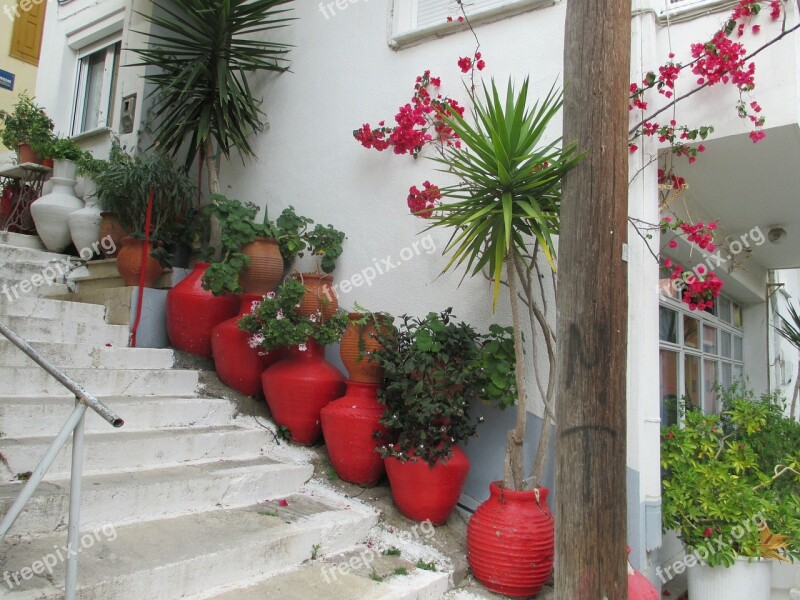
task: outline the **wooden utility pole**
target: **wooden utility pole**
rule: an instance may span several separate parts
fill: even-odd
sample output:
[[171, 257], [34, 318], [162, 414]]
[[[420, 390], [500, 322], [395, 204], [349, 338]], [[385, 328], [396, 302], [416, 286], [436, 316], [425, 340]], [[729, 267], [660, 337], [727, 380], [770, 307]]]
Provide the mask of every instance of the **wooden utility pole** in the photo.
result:
[[560, 600], [627, 600], [626, 543], [626, 430], [627, 264], [623, 257], [627, 240], [628, 188], [628, 97], [631, 43], [630, 0], [570, 0], [566, 6], [564, 144], [575, 143], [587, 156], [564, 178], [559, 246], [558, 326], [557, 331], [559, 367], [557, 422], [556, 597]]

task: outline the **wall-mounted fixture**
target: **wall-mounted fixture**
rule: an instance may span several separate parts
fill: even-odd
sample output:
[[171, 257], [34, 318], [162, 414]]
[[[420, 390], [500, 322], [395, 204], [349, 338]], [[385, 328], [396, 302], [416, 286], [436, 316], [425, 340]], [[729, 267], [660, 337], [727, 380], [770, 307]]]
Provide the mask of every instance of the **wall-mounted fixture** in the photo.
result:
[[770, 242], [774, 244], [781, 244], [785, 239], [787, 234], [786, 230], [780, 227], [773, 227], [768, 232], [767, 237]]
[[120, 134], [128, 134], [134, 131], [136, 103], [137, 94], [133, 94], [122, 98], [122, 105], [120, 119]]

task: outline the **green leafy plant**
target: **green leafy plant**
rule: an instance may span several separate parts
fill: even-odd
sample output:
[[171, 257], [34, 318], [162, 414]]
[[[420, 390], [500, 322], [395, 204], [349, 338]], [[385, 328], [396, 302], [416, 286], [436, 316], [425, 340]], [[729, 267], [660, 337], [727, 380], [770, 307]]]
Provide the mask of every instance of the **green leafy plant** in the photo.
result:
[[78, 144], [69, 138], [55, 136], [42, 143], [32, 144], [32, 147], [40, 156], [57, 160], [68, 160], [76, 162], [80, 161], [84, 156], [84, 152]]
[[390, 556], [400, 556], [401, 554], [401, 550], [395, 547], [391, 547], [386, 549], [382, 552], [383, 555]]
[[[372, 355], [384, 370], [384, 386], [379, 392], [379, 399], [385, 406], [385, 412], [381, 422], [390, 430], [395, 441], [383, 444], [378, 450], [385, 456], [394, 456], [402, 460], [425, 460], [432, 465], [451, 456], [453, 444], [464, 442], [475, 435], [477, 422], [469, 414], [469, 405], [475, 399], [492, 399], [502, 406], [512, 405], [516, 393], [513, 346], [509, 328], [494, 326], [489, 334], [479, 334], [467, 323], [457, 322], [449, 308], [438, 314], [433, 312], [421, 319], [402, 315], [398, 329], [386, 334], [379, 331], [378, 339], [384, 347]], [[507, 368], [498, 368], [492, 362], [503, 360]]]
[[433, 561], [429, 562], [425, 562], [424, 560], [420, 559], [416, 562], [416, 567], [420, 569], [425, 570], [436, 572], [437, 570], [436, 565]]
[[239, 320], [239, 328], [253, 334], [250, 343], [252, 347], [262, 347], [266, 352], [285, 346], [300, 346], [301, 350], [310, 339], [324, 346], [339, 341], [348, 322], [347, 314], [341, 310], [326, 320], [320, 313], [307, 316], [300, 314], [297, 309], [305, 293], [305, 289], [302, 283], [294, 279], [287, 279], [277, 292], [269, 292], [260, 303], [254, 306], [252, 312]]
[[[800, 352], [800, 314], [794, 306], [789, 305], [789, 310], [790, 318], [788, 319], [779, 314], [780, 326], [777, 330], [780, 335]], [[800, 364], [799, 362], [795, 385], [791, 401], [790, 417], [793, 419], [797, 414], [797, 407], [800, 396]]]
[[[665, 531], [675, 529], [686, 546], [696, 550], [705, 547], [709, 566], [731, 565], [736, 557], [759, 557], [767, 554], [768, 549], [762, 546], [761, 533], [767, 526], [771, 532], [787, 537], [789, 547], [781, 551], [784, 558], [800, 558], [800, 496], [797, 445], [799, 422], [790, 422], [782, 414], [777, 397], [766, 395], [756, 402], [751, 391], [734, 387], [723, 395], [724, 413], [707, 415], [697, 410], [687, 411], [683, 425], [674, 425], [664, 429], [662, 435], [662, 518]], [[784, 440], [776, 443], [773, 438], [777, 433]]]
[[25, 93], [21, 91], [11, 113], [0, 109], [0, 122], [2, 126], [0, 133], [0, 141], [8, 148], [13, 150], [17, 148], [20, 143], [27, 143], [35, 148], [46, 143], [51, 139], [54, 123], [46, 114], [43, 108], [35, 104], [32, 98]]
[[[311, 230], [306, 232], [303, 240], [310, 254], [320, 257], [320, 269], [325, 273], [332, 273], [335, 269], [336, 265], [336, 261], [343, 251], [343, 242], [346, 237], [344, 233], [336, 229], [331, 225], [325, 226], [318, 224]], [[302, 256], [303, 252], [299, 254]]]

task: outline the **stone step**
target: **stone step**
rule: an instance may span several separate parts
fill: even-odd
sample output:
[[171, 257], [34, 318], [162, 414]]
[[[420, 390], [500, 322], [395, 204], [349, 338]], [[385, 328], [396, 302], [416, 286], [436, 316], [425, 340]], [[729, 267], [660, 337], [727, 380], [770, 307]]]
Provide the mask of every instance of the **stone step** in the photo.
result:
[[[67, 368], [64, 373], [86, 389], [93, 396], [188, 396], [196, 392], [199, 377], [197, 371], [183, 370], [147, 369], [131, 370], [119, 369]], [[54, 395], [63, 396], [66, 389], [47, 372], [38, 367], [0, 367], [0, 397], [26, 397]]]
[[[83, 529], [94, 529], [110, 523], [116, 525], [175, 517], [193, 512], [214, 510], [247, 506], [268, 500], [281, 499], [296, 493], [313, 475], [313, 466], [284, 464], [265, 457], [250, 460], [218, 462], [141, 471], [87, 476], [83, 481], [81, 524]], [[40, 535], [61, 531], [68, 520], [70, 479], [42, 483], [12, 528], [10, 534]], [[22, 483], [0, 484], [0, 515], [9, 509], [22, 487]]]
[[[14, 240], [3, 241], [3, 234], [0, 234], [0, 259], [5, 263], [21, 261], [36, 262], [43, 263], [53, 261], [64, 261], [68, 258], [71, 258], [73, 262], [79, 259], [76, 257], [69, 257], [69, 255], [47, 251], [43, 246], [39, 249], [33, 247], [21, 245], [14, 245]], [[39, 239], [32, 236], [23, 236], [27, 238]], [[14, 234], [9, 235], [14, 236]]]
[[103, 305], [74, 302], [44, 298], [28, 298], [17, 301], [9, 301], [5, 295], [0, 292], [0, 315], [24, 317], [36, 317], [44, 319], [85, 322], [94, 322], [101, 323], [105, 320], [106, 309]]
[[[109, 424], [107, 433], [90, 433], [85, 436], [83, 469], [86, 475], [109, 473], [120, 471], [134, 471], [181, 465], [190, 462], [208, 462], [220, 460], [252, 459], [264, 454], [267, 444], [271, 442], [270, 434], [262, 429], [251, 429], [235, 426], [161, 429], [154, 431], [135, 431], [127, 432], [123, 429], [113, 430]], [[48, 437], [0, 438], [0, 452], [5, 458], [1, 467], [9, 470], [4, 480], [11, 481], [25, 473], [32, 472], [44, 455], [54, 438]], [[71, 443], [67, 443], [57, 457], [44, 480], [55, 481], [69, 476], [71, 460]]]
[[[236, 406], [227, 399], [219, 399], [188, 397], [132, 397], [106, 396], [98, 398], [125, 420], [124, 431], [144, 431], [163, 428], [227, 426], [235, 416]], [[74, 408], [75, 397], [64, 396], [0, 398], [0, 430], [9, 438], [44, 437], [55, 437]], [[86, 418], [86, 432], [105, 433], [109, 432], [109, 424], [90, 409]]]
[[88, 344], [105, 346], [128, 347], [129, 329], [121, 325], [110, 325], [103, 322], [97, 323], [91, 323], [67, 320], [49, 319], [44, 319], [33, 316], [29, 317], [13, 316], [3, 320], [12, 331], [27, 341], [35, 341], [80, 344]]
[[[60, 368], [103, 369], [126, 369], [130, 370], [151, 369], [169, 369], [173, 367], [175, 359], [172, 349], [160, 349], [96, 346], [97, 345], [44, 342], [31, 342], [31, 346], [42, 355]], [[0, 336], [0, 365], [8, 367], [34, 367], [34, 362], [11, 342]]]
[[[16, 233], [5, 231], [0, 231], [0, 246], [20, 247], [43, 251], [47, 251], [40, 238], [35, 235], [29, 235]], [[0, 165], [0, 169], [2, 169], [4, 165]]]
[[[265, 503], [244, 508], [191, 514], [171, 519], [100, 529], [83, 533], [80, 550], [78, 598], [84, 600], [170, 600], [194, 596], [256, 576], [264, 577], [289, 569], [316, 554], [336, 553], [353, 546], [364, 537], [377, 518], [373, 512], [360, 507], [335, 505], [308, 495], [295, 495], [286, 499], [289, 506], [281, 507], [276, 503]], [[58, 560], [58, 549], [66, 545], [65, 533], [16, 541], [7, 541], [0, 545], [0, 562], [14, 584], [5, 596], [10, 600], [49, 599], [63, 598], [64, 564]], [[53, 565], [52, 578], [45, 570], [45, 576], [31, 576], [31, 569], [40, 570], [44, 560]]]

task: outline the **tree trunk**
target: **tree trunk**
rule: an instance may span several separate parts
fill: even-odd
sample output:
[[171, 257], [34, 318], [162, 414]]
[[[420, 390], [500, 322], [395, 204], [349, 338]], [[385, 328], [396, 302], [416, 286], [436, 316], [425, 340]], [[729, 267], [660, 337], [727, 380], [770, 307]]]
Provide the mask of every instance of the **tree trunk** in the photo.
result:
[[791, 420], [795, 420], [797, 414], [797, 410], [798, 398], [800, 398], [800, 362], [798, 362], [798, 368], [797, 372], [795, 385], [791, 403], [790, 416]]
[[[210, 195], [219, 194], [219, 185], [218, 172], [216, 164], [213, 143], [211, 137], [207, 137], [204, 143], [204, 149], [203, 153], [205, 158], [206, 166], [208, 173], [208, 182]], [[221, 226], [216, 218], [211, 218], [210, 223], [209, 244], [214, 250], [213, 257], [215, 261], [220, 261], [222, 254], [222, 235]]]
[[506, 260], [514, 336], [515, 360], [515, 376], [518, 393], [517, 408], [517, 417], [515, 429], [508, 431], [505, 458], [504, 486], [508, 489], [515, 490], [523, 490], [524, 468], [523, 455], [525, 431], [527, 418], [527, 399], [525, 377], [525, 357], [523, 349], [522, 330], [522, 325], [519, 305], [517, 277], [516, 271], [518, 259], [513, 249], [506, 255]]
[[626, 379], [627, 317], [627, 264], [623, 260], [623, 248], [627, 240], [628, 156], [627, 144], [630, 53], [630, 2], [619, 0], [568, 1], [567, 7], [564, 57], [565, 67], [564, 144], [574, 143], [587, 155], [564, 179], [559, 245], [559, 268], [557, 345], [559, 358], [556, 500], [557, 561], [555, 570], [556, 597], [565, 600], [619, 600], [627, 598], [626, 541]]

